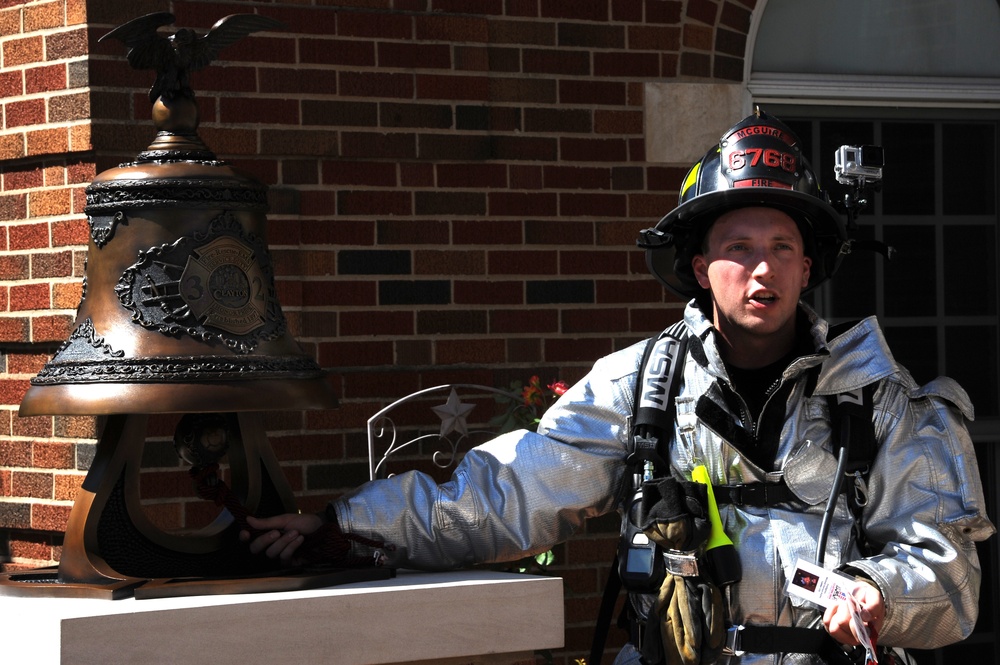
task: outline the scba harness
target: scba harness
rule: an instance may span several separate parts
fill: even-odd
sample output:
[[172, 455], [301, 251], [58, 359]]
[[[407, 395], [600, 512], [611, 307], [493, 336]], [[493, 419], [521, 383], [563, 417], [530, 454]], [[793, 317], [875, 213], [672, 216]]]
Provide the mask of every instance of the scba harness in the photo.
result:
[[[814, 653], [831, 663], [858, 663], [858, 652], [847, 653], [824, 630], [773, 626], [734, 626], [725, 624], [721, 588], [740, 580], [739, 561], [734, 548], [726, 557], [710, 536], [711, 511], [722, 505], [766, 507], [798, 500], [784, 481], [715, 486], [680, 480], [670, 475], [670, 447], [674, 433], [675, 399], [680, 391], [690, 332], [682, 320], [647, 342], [634, 390], [633, 418], [628, 464], [633, 473], [633, 492], [624, 512], [618, 549], [607, 580], [588, 664], [599, 665], [616, 600], [623, 585], [630, 594], [647, 594], [641, 611], [628, 601], [617, 624], [630, 630], [630, 642], [638, 648], [646, 665], [665, 663], [712, 663], [722, 656], [738, 656], [744, 653]], [[816, 562], [822, 566], [830, 524], [838, 496], [846, 489], [859, 548], [868, 549], [859, 520], [867, 499], [865, 480], [876, 451], [873, 417], [874, 385], [828, 397], [838, 470], [821, 525]], [[854, 324], [830, 328], [830, 339]], [[845, 489], [844, 478], [852, 480]]]

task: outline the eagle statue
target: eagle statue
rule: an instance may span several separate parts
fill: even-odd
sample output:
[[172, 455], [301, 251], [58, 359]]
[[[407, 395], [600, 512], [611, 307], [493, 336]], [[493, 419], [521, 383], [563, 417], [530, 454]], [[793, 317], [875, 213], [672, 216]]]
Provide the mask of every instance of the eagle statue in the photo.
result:
[[220, 18], [203, 36], [191, 28], [180, 28], [171, 35], [166, 36], [158, 32], [161, 27], [171, 25], [176, 21], [171, 12], [155, 12], [129, 21], [100, 37], [99, 42], [111, 38], [120, 40], [128, 47], [127, 60], [134, 69], [155, 69], [157, 76], [149, 92], [149, 101], [154, 102], [161, 96], [168, 101], [176, 97], [194, 97], [189, 82], [189, 73], [205, 67], [216, 58], [220, 50], [254, 32], [285, 27], [280, 21], [257, 14], [235, 14]]

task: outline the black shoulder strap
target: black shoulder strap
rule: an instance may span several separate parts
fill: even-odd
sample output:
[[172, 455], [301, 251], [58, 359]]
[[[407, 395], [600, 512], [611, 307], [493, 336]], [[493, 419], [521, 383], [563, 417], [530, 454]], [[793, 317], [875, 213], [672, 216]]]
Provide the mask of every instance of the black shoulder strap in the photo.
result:
[[667, 472], [669, 467], [667, 450], [672, 437], [675, 412], [675, 399], [680, 390], [683, 374], [683, 366], [689, 332], [683, 321], [679, 321], [648, 342], [643, 355], [634, 390], [633, 417], [633, 428], [629, 441], [630, 448], [627, 463], [633, 468], [639, 468], [643, 461], [651, 461], [662, 472]]
[[[626, 463], [636, 472], [640, 472], [643, 462], [650, 461], [665, 473], [669, 472], [669, 455], [661, 455], [672, 439], [676, 397], [679, 391], [683, 373], [683, 364], [689, 332], [682, 319], [666, 329], [658, 336], [650, 338], [645, 348], [639, 367], [634, 392], [632, 433], [628, 436], [629, 454]], [[595, 628], [589, 661], [589, 665], [600, 665], [615, 606], [622, 587], [617, 552], [609, 571]]]

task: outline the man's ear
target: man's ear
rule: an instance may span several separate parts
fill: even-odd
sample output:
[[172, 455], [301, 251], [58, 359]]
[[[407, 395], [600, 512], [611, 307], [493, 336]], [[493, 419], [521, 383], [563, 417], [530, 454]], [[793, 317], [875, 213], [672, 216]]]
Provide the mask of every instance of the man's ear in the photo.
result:
[[709, 263], [701, 253], [693, 257], [691, 263], [694, 275], [699, 285], [706, 290], [710, 288], [710, 284], [708, 276], [708, 267]]
[[808, 285], [810, 277], [812, 260], [809, 256], [804, 256], [804, 268], [803, 273], [802, 288], [805, 289]]

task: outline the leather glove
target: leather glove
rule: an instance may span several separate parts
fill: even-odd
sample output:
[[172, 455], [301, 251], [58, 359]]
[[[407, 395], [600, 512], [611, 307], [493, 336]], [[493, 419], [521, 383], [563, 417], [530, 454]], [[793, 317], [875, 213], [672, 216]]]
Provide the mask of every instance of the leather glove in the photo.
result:
[[668, 574], [662, 584], [651, 612], [647, 619], [642, 653], [647, 663], [661, 662], [670, 665], [708, 665], [716, 662], [721, 655], [725, 642], [725, 634], [721, 593], [716, 586], [705, 579]]
[[686, 551], [697, 550], [708, 538], [712, 530], [708, 517], [707, 487], [699, 482], [680, 481], [671, 476], [643, 482], [639, 521], [639, 526], [650, 540], [667, 549]]
[[[721, 655], [725, 637], [722, 597], [716, 585], [704, 576], [683, 576], [668, 571], [647, 618], [642, 650], [646, 662], [673, 665], [707, 665], [716, 661]], [[639, 525], [650, 539], [665, 549], [693, 553], [700, 549], [709, 537], [711, 530], [708, 514], [707, 487], [701, 483], [680, 481], [670, 476], [644, 483]]]

